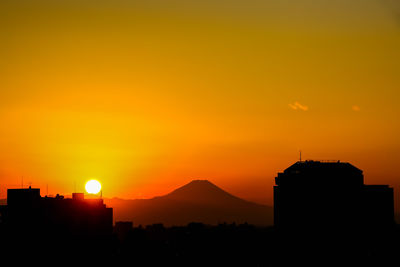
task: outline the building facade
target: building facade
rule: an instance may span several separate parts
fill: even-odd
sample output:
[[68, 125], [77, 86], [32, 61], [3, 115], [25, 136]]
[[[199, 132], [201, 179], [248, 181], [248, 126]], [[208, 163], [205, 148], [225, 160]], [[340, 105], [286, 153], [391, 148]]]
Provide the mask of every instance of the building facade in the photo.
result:
[[365, 185], [363, 171], [348, 163], [337, 161], [333, 162], [309, 161], [298, 161], [275, 178], [274, 195], [274, 224], [278, 227], [308, 227], [313, 228], [336, 227], [380, 227], [394, 224], [394, 204], [393, 189], [387, 185]]

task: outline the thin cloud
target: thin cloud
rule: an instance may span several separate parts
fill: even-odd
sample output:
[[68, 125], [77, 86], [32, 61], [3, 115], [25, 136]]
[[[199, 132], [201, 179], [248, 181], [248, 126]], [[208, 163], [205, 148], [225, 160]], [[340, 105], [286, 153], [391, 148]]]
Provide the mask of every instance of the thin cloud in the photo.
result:
[[292, 103], [294, 104], [289, 104], [289, 107], [293, 109], [294, 110], [299, 110], [306, 111], [310, 108], [308, 106], [300, 104], [300, 103], [296, 101], [297, 102]]

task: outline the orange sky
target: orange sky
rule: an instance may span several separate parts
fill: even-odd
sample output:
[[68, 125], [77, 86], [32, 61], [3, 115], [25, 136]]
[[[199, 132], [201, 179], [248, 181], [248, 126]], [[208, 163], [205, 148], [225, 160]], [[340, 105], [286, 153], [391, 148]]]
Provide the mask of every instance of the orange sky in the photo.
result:
[[272, 204], [272, 187], [275, 175], [297, 160], [300, 148], [307, 159], [337, 159], [350, 162], [364, 170], [366, 184], [389, 184], [399, 190], [400, 134], [400, 5], [390, 0], [321, 1], [301, 0], [294, 1], [224, 0], [207, 1], [161, 0], [137, 1], [56, 1], [26, 1], [0, 1], [0, 198], [5, 198], [5, 188], [19, 186], [23, 176], [26, 186], [30, 182], [45, 193], [47, 184], [51, 194], [59, 193], [68, 194], [74, 190], [83, 191], [85, 181], [94, 177], [102, 182], [105, 196], [128, 198], [150, 197], [165, 193], [194, 179], [208, 179], [228, 191], [246, 199]]

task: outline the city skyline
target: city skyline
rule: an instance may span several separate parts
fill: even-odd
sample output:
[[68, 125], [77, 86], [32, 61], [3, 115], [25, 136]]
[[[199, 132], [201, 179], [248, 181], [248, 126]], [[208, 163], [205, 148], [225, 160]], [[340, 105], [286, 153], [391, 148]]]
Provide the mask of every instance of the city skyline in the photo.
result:
[[[199, 222], [206, 225], [217, 225], [222, 223], [235, 224], [247, 224], [259, 227], [274, 227], [278, 229], [307, 229], [311, 231], [321, 230], [335, 232], [353, 228], [358, 231], [370, 228], [377, 229], [396, 226], [396, 217], [394, 207], [394, 189], [388, 185], [368, 185], [364, 183], [363, 171], [350, 163], [338, 161], [321, 161], [308, 160], [296, 162], [277, 174], [273, 190], [274, 200], [273, 207], [262, 205], [242, 199], [228, 192], [207, 180], [194, 180], [164, 195], [149, 199], [126, 200], [119, 198], [106, 199], [102, 196], [101, 185], [98, 181], [90, 180], [86, 185], [86, 194], [75, 192], [68, 196], [59, 195], [53, 196], [41, 194], [40, 188], [29, 188], [7, 189], [7, 203], [0, 203], [0, 222], [5, 226], [27, 229], [38, 227], [46, 232], [46, 229], [59, 229], [65, 225], [71, 230], [84, 234], [89, 233], [91, 228], [107, 230], [111, 235], [112, 225], [121, 222], [128, 222], [143, 226], [161, 224], [168, 227], [186, 226], [194, 222]], [[92, 224], [89, 229], [87, 223]]]

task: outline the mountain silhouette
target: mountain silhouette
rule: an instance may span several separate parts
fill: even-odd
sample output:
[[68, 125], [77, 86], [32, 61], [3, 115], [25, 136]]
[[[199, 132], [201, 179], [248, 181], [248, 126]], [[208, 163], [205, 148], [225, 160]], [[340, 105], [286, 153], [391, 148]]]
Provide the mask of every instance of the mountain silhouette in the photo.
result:
[[132, 221], [136, 225], [146, 225], [158, 223], [162, 223], [167, 226], [177, 226], [186, 225], [191, 222], [201, 222], [207, 224], [214, 225], [225, 222], [230, 223], [247, 223], [260, 226], [268, 226], [273, 224], [273, 208], [268, 206], [258, 204], [244, 200], [232, 195], [206, 180], [195, 180], [166, 195], [148, 199], [125, 200], [116, 198], [110, 199], [106, 199], [106, 204], [114, 208], [114, 215], [115, 221]]
[[[177, 189], [162, 198], [167, 199], [178, 201], [183, 201], [198, 204], [223, 205], [232, 204], [232, 201], [240, 201], [242, 205], [245, 201], [228, 193], [207, 180], [194, 180], [189, 183]], [[238, 202], [234, 204], [239, 204]], [[218, 202], [215, 201], [218, 200]]]

